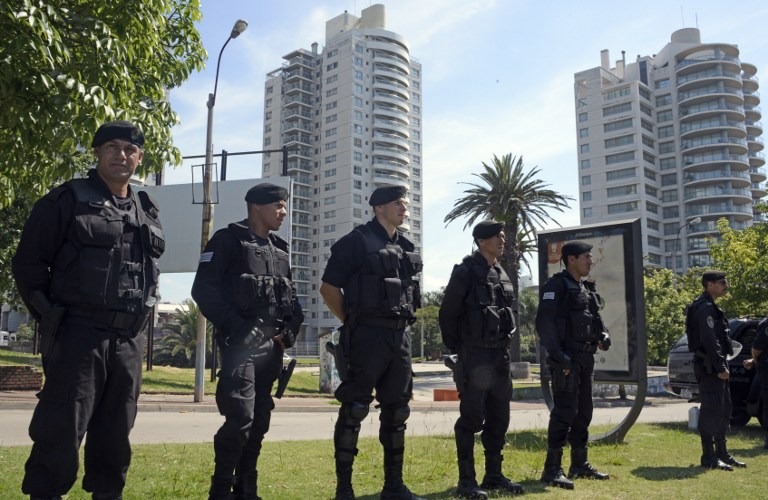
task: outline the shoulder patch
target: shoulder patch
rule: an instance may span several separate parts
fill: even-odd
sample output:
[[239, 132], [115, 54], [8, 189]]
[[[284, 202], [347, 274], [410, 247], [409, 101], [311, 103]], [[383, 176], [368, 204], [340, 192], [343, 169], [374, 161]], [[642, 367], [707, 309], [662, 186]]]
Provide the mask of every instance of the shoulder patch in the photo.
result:
[[211, 261], [213, 257], [214, 253], [212, 252], [205, 252], [200, 255], [199, 263], [206, 263]]
[[707, 324], [709, 327], [710, 328], [714, 328], [714, 320], [712, 316], [710, 315], [708, 316], [707, 317]]
[[544, 292], [542, 296], [542, 300], [554, 300], [555, 298], [555, 292]]

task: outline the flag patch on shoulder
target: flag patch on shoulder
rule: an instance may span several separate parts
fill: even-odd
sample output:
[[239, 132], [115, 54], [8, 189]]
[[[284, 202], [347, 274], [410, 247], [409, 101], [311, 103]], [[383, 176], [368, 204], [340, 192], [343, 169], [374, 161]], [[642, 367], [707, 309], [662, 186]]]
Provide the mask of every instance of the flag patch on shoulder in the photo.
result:
[[555, 292], [545, 292], [542, 297], [542, 300], [554, 300], [555, 298]]
[[213, 252], [205, 252], [201, 254], [199, 261], [199, 263], [206, 263], [211, 261], [213, 257]]

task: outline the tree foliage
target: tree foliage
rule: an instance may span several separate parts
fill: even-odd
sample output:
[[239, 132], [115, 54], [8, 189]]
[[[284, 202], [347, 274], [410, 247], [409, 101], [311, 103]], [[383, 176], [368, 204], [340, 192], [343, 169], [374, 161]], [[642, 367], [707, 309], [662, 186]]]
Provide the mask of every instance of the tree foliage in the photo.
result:
[[[548, 188], [548, 184], [536, 178], [540, 172], [537, 166], [525, 172], [522, 156], [516, 159], [509, 153], [500, 158], [494, 155], [490, 165], [482, 162], [483, 172], [472, 174], [481, 181], [476, 183], [463, 183], [469, 186], [455, 206], [444, 218], [444, 222], [449, 223], [460, 218], [466, 218], [464, 227], [468, 228], [480, 219], [491, 218], [504, 223], [504, 231], [506, 236], [505, 251], [499, 261], [513, 282], [516, 297], [518, 296], [520, 267], [522, 263], [527, 263], [524, 252], [535, 247], [530, 243], [536, 241], [537, 230], [543, 228], [545, 223], [549, 221], [557, 222], [551, 215], [552, 210], [563, 212], [571, 198]], [[521, 352], [520, 337], [516, 336], [511, 347], [512, 361], [520, 361]], [[513, 307], [517, 314], [518, 307], [515, 303]]]
[[165, 100], [166, 92], [184, 82], [193, 71], [201, 69], [207, 56], [194, 23], [201, 18], [199, 0], [145, 0], [133, 2], [112, 2], [104, 0], [6, 0], [0, 3], [0, 31], [4, 39], [0, 47], [0, 101], [3, 105], [0, 121], [0, 206], [9, 206], [15, 195], [22, 194], [33, 197], [78, 171], [77, 159], [89, 153], [90, 140], [100, 124], [112, 119], [128, 119], [140, 126], [147, 137], [146, 154], [139, 174], [158, 171], [166, 164], [180, 164], [181, 154], [172, 144], [171, 127], [178, 122], [178, 117]]
[[729, 317], [747, 315], [756, 315], [768, 313], [768, 246], [768, 224], [763, 223], [755, 224], [743, 230], [735, 230], [730, 227], [726, 219], [722, 219], [716, 224], [721, 236], [720, 241], [710, 244], [710, 254], [714, 267], [727, 273], [729, 284], [729, 292], [719, 303]]
[[684, 279], [679, 279], [670, 269], [646, 269], [644, 280], [644, 288], [648, 361], [649, 365], [666, 365], [669, 350], [685, 331], [685, 309], [701, 292], [700, 282], [696, 278], [700, 279], [701, 270], [693, 269], [689, 271], [688, 276]]
[[[417, 312], [417, 319], [411, 327], [412, 337], [412, 352], [413, 356], [421, 356], [422, 331], [424, 340], [424, 354], [427, 359], [436, 359], [445, 349], [442, 343], [442, 338], [440, 332], [438, 317], [439, 309], [439, 303], [430, 302]], [[440, 292], [429, 292], [436, 294]]]
[[[159, 341], [154, 353], [153, 360], [155, 364], [172, 366], [185, 368], [194, 367], [196, 355], [198, 306], [192, 299], [186, 299], [176, 311], [175, 321], [164, 327], [165, 334]], [[206, 353], [206, 360], [211, 360], [213, 331], [212, 325], [208, 321], [206, 340], [207, 344]]]

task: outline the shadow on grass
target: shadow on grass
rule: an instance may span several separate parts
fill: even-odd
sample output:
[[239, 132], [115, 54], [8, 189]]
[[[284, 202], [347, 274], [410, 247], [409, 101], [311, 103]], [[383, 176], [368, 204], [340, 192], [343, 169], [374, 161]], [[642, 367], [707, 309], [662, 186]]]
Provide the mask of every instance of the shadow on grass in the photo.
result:
[[644, 479], [654, 481], [664, 481], [672, 479], [689, 479], [697, 477], [708, 471], [701, 466], [659, 466], [657, 467], [639, 467], [630, 472], [631, 474]]

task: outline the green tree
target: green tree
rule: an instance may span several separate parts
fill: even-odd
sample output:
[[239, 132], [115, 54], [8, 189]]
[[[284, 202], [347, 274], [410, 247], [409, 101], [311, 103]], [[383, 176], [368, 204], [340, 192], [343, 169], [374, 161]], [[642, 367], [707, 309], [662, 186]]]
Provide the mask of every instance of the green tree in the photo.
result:
[[[166, 93], [186, 80], [193, 71], [201, 69], [207, 56], [195, 24], [201, 17], [199, 0], [146, 0], [131, 2], [64, 0], [7, 0], [0, 3], [0, 31], [4, 39], [0, 47], [0, 100], [3, 104], [0, 123], [0, 206], [9, 206], [16, 195], [33, 198], [78, 171], [78, 160], [85, 155], [90, 159], [89, 142], [100, 123], [114, 119], [128, 119], [138, 124], [148, 137], [145, 160], [140, 168], [141, 174], [159, 170], [168, 163], [178, 165], [182, 155], [172, 144], [171, 127], [178, 123], [178, 117], [165, 100]], [[148, 102], [157, 103], [153, 106], [141, 105]]]
[[[194, 367], [196, 352], [198, 307], [192, 299], [186, 299], [176, 311], [175, 321], [164, 327], [165, 334], [159, 342], [154, 354], [154, 363], [160, 365], [167, 365], [185, 368]], [[206, 340], [207, 340], [206, 359], [211, 360], [213, 331], [212, 325], [208, 321]]]
[[[482, 162], [483, 172], [471, 174], [481, 180], [477, 183], [461, 183], [470, 186], [454, 207], [444, 218], [444, 222], [449, 223], [460, 218], [466, 218], [465, 229], [471, 226], [480, 219], [491, 218], [504, 223], [504, 231], [507, 236], [504, 255], [500, 259], [501, 264], [513, 282], [516, 300], [518, 296], [520, 263], [524, 260], [524, 250], [530, 248], [530, 241], [536, 241], [537, 230], [542, 228], [547, 221], [557, 222], [550, 214], [551, 210], [563, 211], [572, 199], [548, 188], [548, 184], [536, 178], [541, 171], [536, 167], [525, 172], [522, 156], [516, 159], [509, 153], [500, 158], [494, 155], [490, 165]], [[513, 361], [521, 361], [520, 336], [515, 336], [510, 350]], [[518, 308], [517, 304], [512, 305], [517, 314]]]
[[644, 280], [644, 286], [648, 363], [652, 365], [666, 365], [669, 350], [685, 331], [685, 309], [701, 291], [700, 280], [697, 286], [694, 276], [700, 274], [700, 270], [690, 270], [687, 279], [679, 279], [670, 269], [646, 268]]
[[537, 289], [529, 288], [521, 291], [518, 303], [519, 307], [519, 313], [518, 334], [521, 344], [521, 358], [527, 361], [534, 362], [538, 362], [536, 346], [537, 342], [535, 326], [535, 321], [539, 300]]
[[436, 359], [445, 349], [443, 345], [438, 322], [439, 303], [425, 306], [417, 312], [417, 319], [411, 327], [412, 337], [412, 352], [413, 356], [421, 356], [422, 331], [424, 340], [424, 354], [426, 359]]
[[20, 196], [13, 200], [12, 204], [0, 209], [0, 303], [7, 303], [17, 306], [21, 304], [11, 272], [11, 261], [17, 247], [23, 228], [31, 208], [31, 202]]
[[743, 230], [735, 230], [730, 227], [726, 219], [720, 219], [717, 224], [721, 240], [710, 244], [710, 255], [712, 259], [712, 267], [727, 272], [729, 284], [729, 293], [720, 300], [719, 304], [729, 316], [756, 315], [768, 313], [768, 264], [768, 223], [755, 224]]

